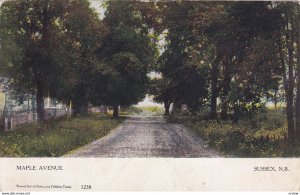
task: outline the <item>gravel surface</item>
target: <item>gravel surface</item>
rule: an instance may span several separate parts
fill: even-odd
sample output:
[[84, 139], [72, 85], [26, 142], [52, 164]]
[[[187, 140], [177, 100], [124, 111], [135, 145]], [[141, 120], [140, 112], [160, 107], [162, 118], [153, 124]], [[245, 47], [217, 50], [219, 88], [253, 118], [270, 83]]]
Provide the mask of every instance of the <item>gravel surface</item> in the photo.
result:
[[100, 139], [71, 152], [70, 154], [65, 155], [65, 157], [113, 157], [122, 158], [139, 157], [143, 158], [158, 157], [173, 157], [177, 158], [202, 157], [219, 157], [219, 155], [214, 151], [208, 148], [204, 141], [196, 134], [182, 125], [169, 123], [164, 120], [161, 116], [154, 116], [150, 113], [144, 112], [142, 114], [129, 117], [122, 125], [115, 129], [108, 135]]

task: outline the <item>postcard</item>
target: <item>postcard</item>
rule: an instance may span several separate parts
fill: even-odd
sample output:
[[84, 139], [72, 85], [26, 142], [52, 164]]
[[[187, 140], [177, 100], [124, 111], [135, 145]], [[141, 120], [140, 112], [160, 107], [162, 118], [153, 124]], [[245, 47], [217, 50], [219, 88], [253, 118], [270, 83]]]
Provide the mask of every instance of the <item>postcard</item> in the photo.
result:
[[102, 0], [0, 0], [0, 192], [90, 192], [149, 191], [246, 192], [285, 192], [291, 195], [299, 194], [300, 188], [300, 1], [124, 1]]

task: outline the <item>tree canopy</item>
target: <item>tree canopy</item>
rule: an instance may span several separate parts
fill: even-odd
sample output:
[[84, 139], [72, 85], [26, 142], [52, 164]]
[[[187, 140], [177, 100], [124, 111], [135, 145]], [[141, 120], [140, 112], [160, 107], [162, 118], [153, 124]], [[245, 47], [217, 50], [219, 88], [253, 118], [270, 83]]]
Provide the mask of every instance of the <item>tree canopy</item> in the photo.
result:
[[[144, 2], [132, 1], [128, 2], [104, 1], [101, 6], [106, 12], [102, 20], [91, 6], [88, 0], [13, 0], [2, 3], [0, 11], [0, 61], [1, 75], [9, 79], [10, 87], [15, 94], [36, 94], [38, 118], [44, 120], [43, 97], [49, 95], [63, 101], [68, 104], [72, 102], [75, 113], [84, 114], [88, 113], [88, 105], [106, 105], [114, 107], [116, 117], [119, 106], [126, 106], [135, 104], [142, 100], [148, 92], [153, 94], [155, 100], [164, 104], [167, 116], [171, 103], [175, 109], [186, 103], [191, 114], [195, 114], [199, 111], [209, 110], [209, 118], [213, 120], [232, 120], [236, 122], [243, 117], [254, 117], [258, 110], [263, 110], [268, 102], [274, 102], [275, 107], [279, 101], [284, 102], [288, 125], [288, 136], [292, 144], [300, 139], [300, 23], [300, 2], [196, 2], [192, 1], [152, 2]], [[151, 79], [148, 74], [153, 71], [160, 73], [162, 78]]]

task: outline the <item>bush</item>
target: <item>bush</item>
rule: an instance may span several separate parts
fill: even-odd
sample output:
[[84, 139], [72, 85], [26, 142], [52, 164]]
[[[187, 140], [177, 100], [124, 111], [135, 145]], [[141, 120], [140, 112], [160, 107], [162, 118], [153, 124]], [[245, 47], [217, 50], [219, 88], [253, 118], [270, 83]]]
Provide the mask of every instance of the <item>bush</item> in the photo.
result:
[[287, 124], [285, 115], [283, 110], [277, 109], [269, 109], [269, 110], [257, 113], [251, 117], [242, 119], [237, 122], [216, 120], [208, 120], [204, 114], [193, 116], [180, 117], [175, 115], [171, 117], [171, 122], [181, 123], [193, 130], [203, 139], [208, 142], [210, 146], [222, 152], [226, 155], [244, 157], [273, 157], [300, 156], [300, 146], [289, 147], [287, 142], [284, 139], [285, 135], [287, 132]]
[[236, 149], [240, 146], [238, 145], [245, 142], [245, 134], [243, 132], [237, 131], [232, 131], [234, 132], [230, 132], [226, 133], [224, 140], [223, 146], [225, 151], [231, 151]]
[[223, 139], [223, 135], [219, 132], [212, 132], [208, 134], [209, 145], [215, 147], [219, 145], [220, 145], [220, 142], [222, 145]]

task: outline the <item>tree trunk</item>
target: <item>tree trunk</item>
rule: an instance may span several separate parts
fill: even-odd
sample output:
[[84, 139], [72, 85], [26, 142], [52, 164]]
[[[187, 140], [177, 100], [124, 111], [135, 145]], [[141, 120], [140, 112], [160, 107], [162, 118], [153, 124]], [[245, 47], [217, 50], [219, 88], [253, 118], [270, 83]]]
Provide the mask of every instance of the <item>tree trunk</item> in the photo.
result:
[[220, 118], [223, 120], [228, 120], [228, 112], [227, 114], [228, 110], [228, 107], [227, 98], [223, 98], [222, 102], [221, 111]]
[[288, 126], [288, 135], [289, 143], [292, 144], [295, 142], [295, 136], [294, 125], [295, 127], [294, 122], [294, 115], [293, 111], [294, 113], [293, 104], [293, 97], [289, 95], [291, 94], [289, 93], [288, 97], [287, 101], [286, 110]]
[[118, 118], [119, 116], [119, 106], [117, 105], [113, 107], [113, 118]]
[[218, 91], [217, 87], [218, 71], [218, 62], [217, 62], [212, 65], [211, 76], [211, 100], [210, 111], [210, 115], [211, 119], [217, 119], [217, 103]]
[[231, 62], [230, 61], [227, 56], [226, 62], [224, 66], [224, 73], [223, 88], [222, 101], [221, 114], [220, 118], [223, 120], [227, 120], [228, 118], [228, 96], [230, 85], [231, 78], [230, 71]]
[[169, 110], [170, 106], [170, 103], [166, 101], [165, 103], [164, 101], [164, 106], [165, 110], [164, 114], [165, 116], [169, 116], [170, 114]]
[[37, 115], [38, 121], [45, 121], [45, 117], [44, 112], [45, 114], [44, 105], [44, 89], [41, 83], [42, 82], [37, 82], [36, 100], [37, 111]]
[[300, 17], [296, 24], [297, 32], [296, 40], [297, 42], [297, 92], [295, 108], [296, 108], [296, 123], [295, 134], [297, 143], [300, 143]]
[[[288, 66], [288, 70], [286, 67], [284, 50], [283, 49], [281, 41], [281, 36], [278, 40], [278, 43], [279, 55], [282, 67], [283, 76], [285, 93], [286, 101], [286, 112], [288, 127], [288, 134], [289, 144], [293, 144], [295, 140], [294, 122], [293, 109], [293, 102], [294, 96], [293, 92], [294, 88], [293, 80], [293, 72], [291, 56], [291, 49], [289, 46], [288, 41], [288, 37], [290, 36], [286, 36], [286, 46], [288, 47], [289, 59]], [[287, 77], [287, 74], [288, 74], [289, 77]], [[286, 75], [287, 70], [288, 72]], [[288, 35], [288, 34], [289, 33], [285, 34]]]
[[278, 91], [276, 90], [275, 89], [274, 98], [274, 105], [275, 109], [277, 109], [277, 105], [278, 101], [277, 96]]
[[88, 102], [86, 101], [79, 101], [74, 99], [72, 102], [73, 102], [73, 103], [72, 107], [73, 105], [74, 116], [80, 115], [85, 116], [83, 115], [87, 115], [88, 111]]
[[294, 144], [295, 140], [295, 133], [294, 114], [294, 86], [295, 82], [294, 77], [294, 67], [293, 56], [294, 58], [293, 51], [293, 45], [294, 41], [293, 39], [294, 37], [292, 33], [286, 32], [286, 39], [288, 51], [288, 90], [286, 93], [287, 97], [287, 108], [286, 108], [288, 124], [288, 136], [289, 142], [290, 144]]
[[74, 89], [71, 99], [72, 103], [73, 111], [75, 117], [78, 115], [87, 115], [88, 111], [88, 97], [86, 89], [88, 87], [82, 84], [78, 84]]

